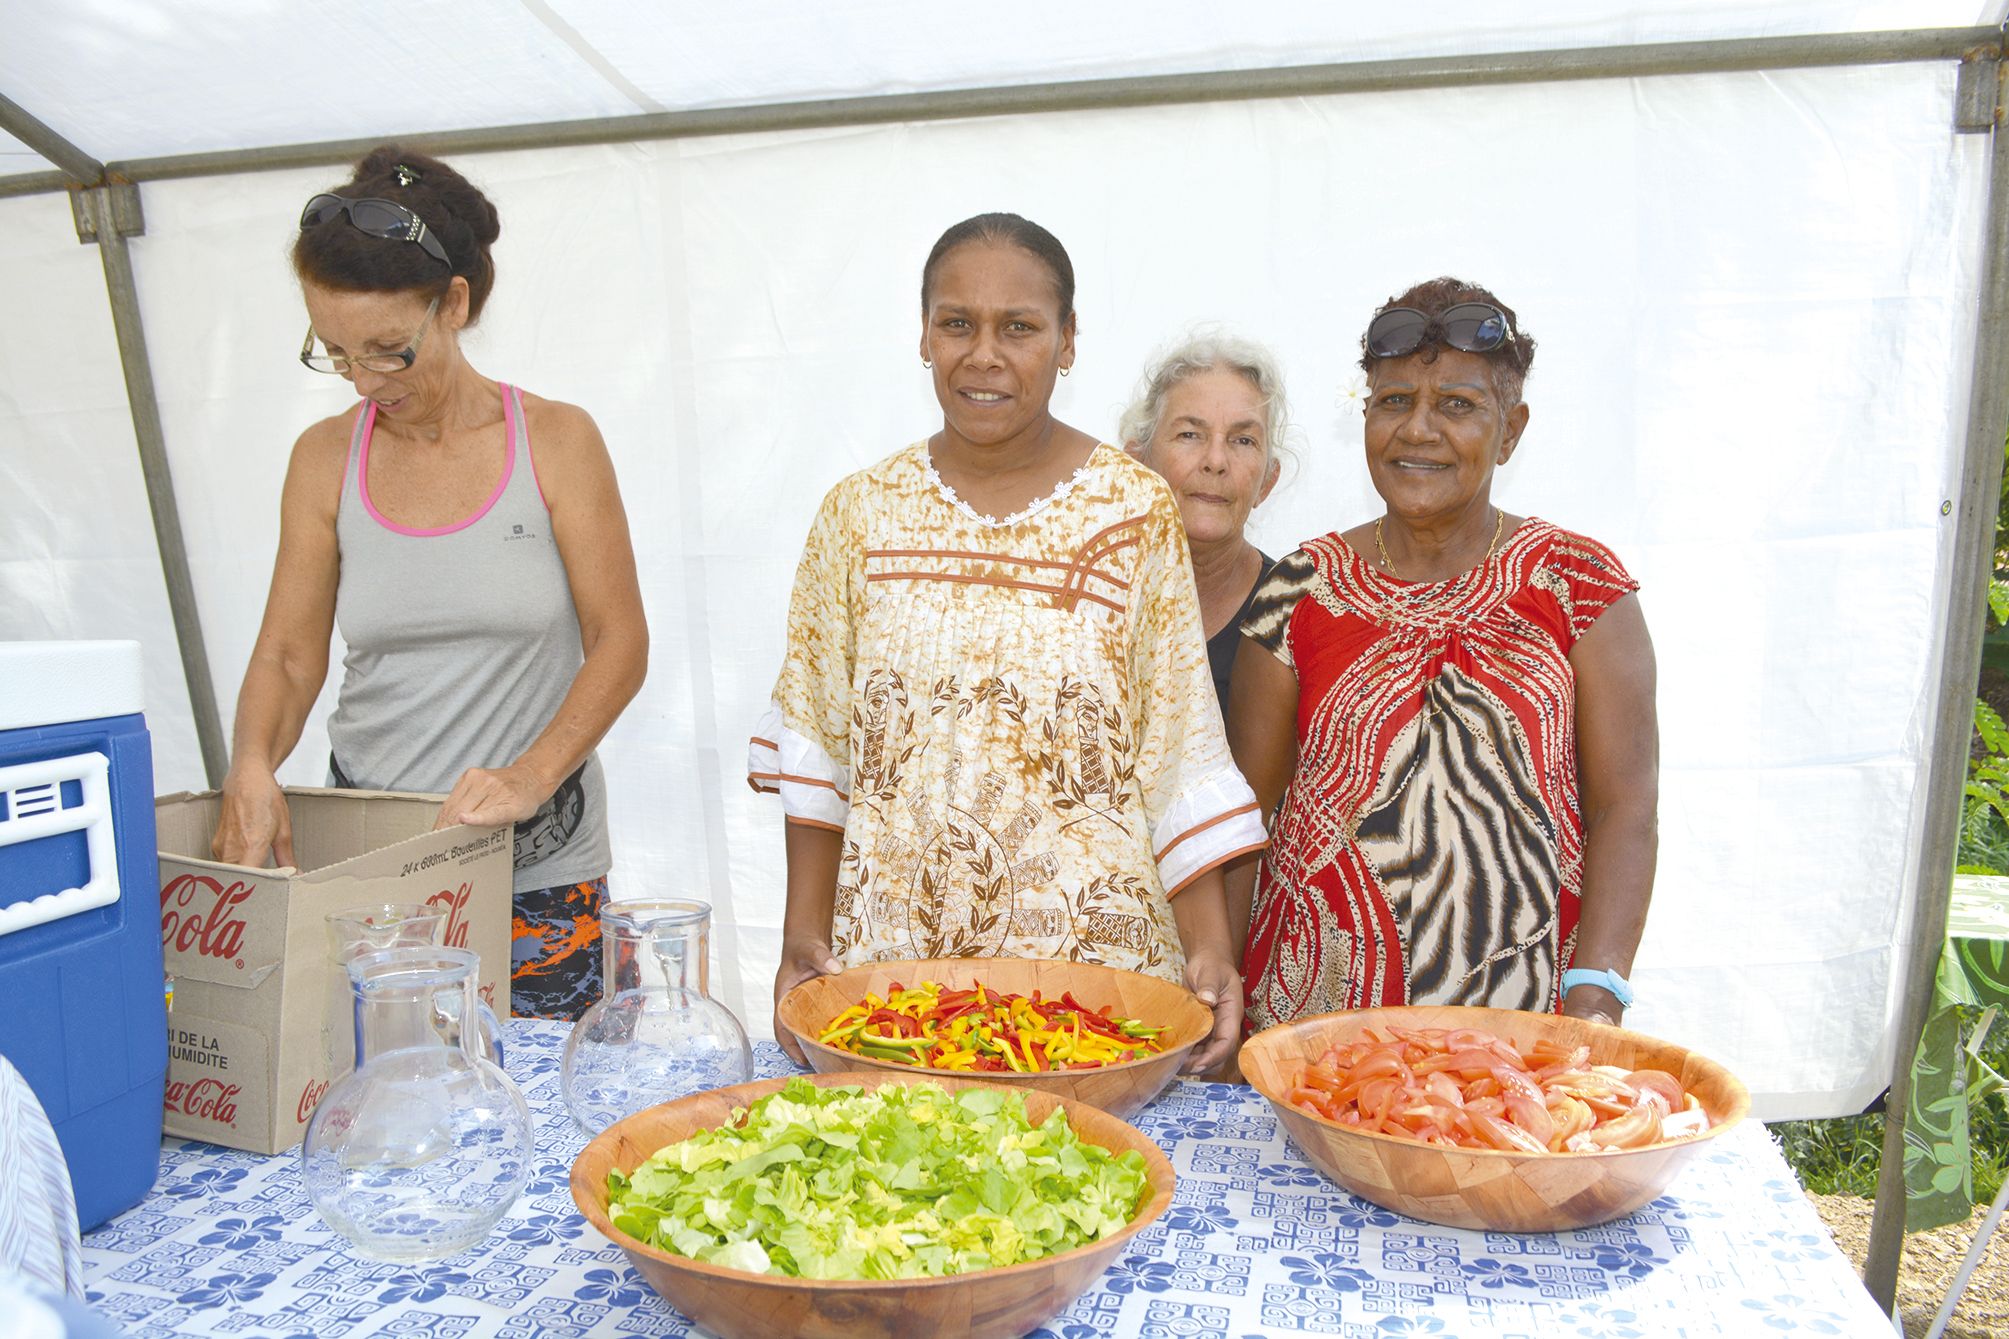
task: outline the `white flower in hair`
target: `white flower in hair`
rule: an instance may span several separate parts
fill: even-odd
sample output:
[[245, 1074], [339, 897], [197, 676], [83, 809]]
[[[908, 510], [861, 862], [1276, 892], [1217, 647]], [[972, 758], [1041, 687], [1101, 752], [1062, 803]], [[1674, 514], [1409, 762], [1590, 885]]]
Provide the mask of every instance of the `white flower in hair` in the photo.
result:
[[1352, 377], [1341, 385], [1335, 400], [1337, 407], [1364, 414], [1365, 402], [1369, 389], [1368, 381], [1363, 373], [1356, 372]]

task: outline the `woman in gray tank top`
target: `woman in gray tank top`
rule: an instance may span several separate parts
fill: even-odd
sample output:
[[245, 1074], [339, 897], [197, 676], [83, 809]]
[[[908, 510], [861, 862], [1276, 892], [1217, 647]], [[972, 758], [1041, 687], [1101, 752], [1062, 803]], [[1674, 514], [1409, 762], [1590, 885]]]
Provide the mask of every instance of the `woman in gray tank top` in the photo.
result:
[[301, 361], [350, 380], [362, 403], [309, 428], [295, 444], [285, 484], [279, 549], [265, 615], [241, 692], [214, 854], [225, 861], [293, 863], [290, 822], [274, 770], [292, 749], [327, 673], [331, 631], [338, 623], [347, 648], [337, 706], [329, 722], [333, 785], [447, 793], [439, 823], [515, 824], [513, 1013], [574, 1019], [598, 998], [598, 916], [610, 860], [604, 786], [594, 747], [642, 684], [648, 640], [626, 520], [606, 446], [587, 413], [482, 377], [464, 359], [458, 334], [477, 319], [494, 281], [490, 250], [500, 225], [488, 199], [445, 163], [387, 145], [366, 156], [344, 187], [309, 201], [292, 254], [311, 322]]

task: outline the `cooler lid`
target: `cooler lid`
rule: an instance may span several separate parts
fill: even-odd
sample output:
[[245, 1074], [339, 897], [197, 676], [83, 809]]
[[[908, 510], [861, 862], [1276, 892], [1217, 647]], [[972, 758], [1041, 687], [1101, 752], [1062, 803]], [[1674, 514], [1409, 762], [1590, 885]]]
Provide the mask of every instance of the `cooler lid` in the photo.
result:
[[137, 641], [105, 640], [93, 641], [0, 642], [0, 730], [23, 729], [143, 712], [141, 647]]

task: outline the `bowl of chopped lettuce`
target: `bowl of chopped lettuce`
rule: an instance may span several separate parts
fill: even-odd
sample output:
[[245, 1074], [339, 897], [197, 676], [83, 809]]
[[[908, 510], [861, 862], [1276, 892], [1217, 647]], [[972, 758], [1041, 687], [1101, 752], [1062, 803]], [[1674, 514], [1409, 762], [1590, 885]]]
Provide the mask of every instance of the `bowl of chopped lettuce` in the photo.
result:
[[1146, 1106], [1174, 1078], [1195, 1044], [1206, 1040], [1213, 1027], [1213, 1011], [1176, 982], [1101, 965], [1032, 959], [983, 958], [891, 961], [865, 964], [799, 984], [780, 1000], [776, 1013], [817, 1072], [927, 1069], [1040, 1090], [1126, 1118]]
[[701, 1093], [629, 1116], [593, 1139], [573, 1165], [570, 1187], [584, 1217], [624, 1250], [639, 1272], [671, 1305], [723, 1339], [781, 1334], [849, 1339], [873, 1335], [1021, 1335], [1066, 1308], [1171, 1201], [1175, 1177], [1166, 1156], [1141, 1132], [1104, 1112], [1037, 1091], [1011, 1089], [955, 1076], [860, 1072], [771, 1079]]

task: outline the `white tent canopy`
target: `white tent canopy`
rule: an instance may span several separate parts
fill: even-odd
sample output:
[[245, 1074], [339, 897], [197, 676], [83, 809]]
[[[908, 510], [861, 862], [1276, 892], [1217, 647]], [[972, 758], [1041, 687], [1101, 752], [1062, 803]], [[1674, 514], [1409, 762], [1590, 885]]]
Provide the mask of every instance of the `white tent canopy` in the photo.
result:
[[[39, 125], [0, 139], [0, 638], [139, 637], [146, 649], [159, 789], [201, 786], [203, 771], [96, 248], [82, 247], [51, 171], [107, 164], [142, 182], [145, 230], [128, 244], [200, 625], [226, 722], [263, 607], [288, 443], [352, 394], [292, 361], [305, 320], [284, 256], [300, 202], [342, 178], [326, 153], [253, 154], [264, 147], [650, 116], [566, 131], [569, 145], [454, 155], [501, 209], [497, 291], [468, 354], [483, 371], [589, 408], [610, 441], [633, 528], [654, 644], [649, 684], [606, 741], [619, 895], [696, 893], [718, 906], [722, 997], [758, 1030], [777, 953], [783, 887], [779, 811], [743, 786], [744, 743], [778, 666], [787, 589], [808, 519], [826, 487], [940, 422], [913, 353], [918, 263], [940, 228], [979, 209], [1012, 208], [1051, 227], [1080, 273], [1081, 362], [1056, 403], [1063, 419], [1108, 435], [1149, 350], [1196, 321], [1224, 321], [1280, 351], [1297, 413], [1299, 464], [1253, 526], [1269, 553], [1376, 512], [1345, 387], [1366, 315], [1413, 280], [1449, 271], [1495, 287], [1540, 340], [1528, 436], [1500, 482], [1502, 502], [1607, 541], [1637, 574], [1660, 659], [1663, 783], [1660, 871], [1630, 1022], [1722, 1057], [1751, 1083], [1765, 1117], [1854, 1111], [1890, 1082], [1914, 940], [1939, 934], [1945, 847], [1925, 860], [1935, 740], [1950, 759], [1972, 669], [1977, 526], [1993, 524], [1993, 491], [1969, 439], [2002, 438], [2000, 404], [1970, 425], [1970, 383], [1988, 274], [1991, 137], [1955, 131], [1958, 59], [1893, 58], [1891, 30], [1999, 25], [1999, 2], [1547, 4], [1439, 6], [1023, 4], [996, 19], [907, 4], [691, 6], [548, 0], [481, 6], [359, 0], [332, 8], [154, 0], [0, 0], [0, 93]], [[1828, 36], [1821, 60], [1663, 54], [1653, 78], [1583, 77], [1650, 44]], [[829, 108], [808, 128], [690, 136], [674, 117], [762, 105], [915, 95], [943, 100]], [[1376, 91], [1288, 91], [1278, 68], [1426, 59], [1434, 74], [1389, 64]], [[281, 779], [320, 783], [334, 676]], [[1168, 76], [1087, 111], [1057, 83]], [[1510, 53], [1579, 49], [1562, 82]]]
[[[1995, 24], [2000, 5], [1969, 0], [1864, 0], [1860, 2], [1685, 0], [1654, 5], [1558, 0], [1511, 6], [1467, 0], [1424, 6], [1370, 6], [1267, 0], [1243, 6], [1115, 0], [1090, 5], [1032, 0], [989, 15], [902, 0], [855, 0], [835, 7], [784, 0], [636, 5], [612, 0], [524, 0], [479, 6], [428, 0], [356, 0], [335, 6], [207, 0], [7, 0], [0, 8], [0, 90], [82, 151], [106, 162], [270, 145], [804, 100], [1417, 57]], [[0, 134], [0, 172], [50, 170], [58, 166]]]

